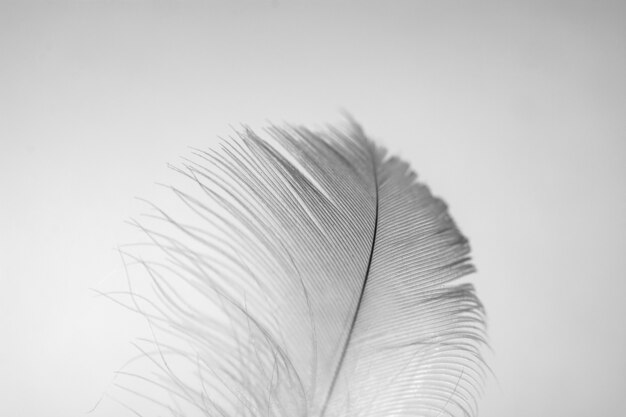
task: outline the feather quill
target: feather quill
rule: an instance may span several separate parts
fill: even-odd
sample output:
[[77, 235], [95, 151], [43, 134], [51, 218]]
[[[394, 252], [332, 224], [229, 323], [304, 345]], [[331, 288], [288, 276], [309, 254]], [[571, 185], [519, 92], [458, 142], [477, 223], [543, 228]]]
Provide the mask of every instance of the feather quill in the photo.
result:
[[[326, 132], [314, 132], [301, 127], [269, 127], [264, 138], [247, 128], [216, 151], [197, 150], [177, 170], [182, 186], [168, 186], [177, 205], [166, 210], [161, 203], [145, 221], [135, 223], [148, 238], [146, 247], [153, 252], [124, 251], [125, 264], [139, 266], [146, 279], [141, 281], [137, 273], [130, 273], [130, 307], [147, 317], [153, 336], [136, 345], [149, 368], [121, 372], [127, 381], [117, 385], [153, 406], [153, 415], [246, 417], [251, 416], [325, 417], [440, 416], [476, 415], [476, 397], [484, 379], [485, 367], [481, 354], [485, 338], [484, 311], [471, 285], [451, 282], [471, 272], [468, 243], [453, 222], [443, 201], [432, 196], [406, 163], [376, 146], [355, 122], [345, 130], [330, 127]], [[132, 410], [140, 415], [135, 401]]]

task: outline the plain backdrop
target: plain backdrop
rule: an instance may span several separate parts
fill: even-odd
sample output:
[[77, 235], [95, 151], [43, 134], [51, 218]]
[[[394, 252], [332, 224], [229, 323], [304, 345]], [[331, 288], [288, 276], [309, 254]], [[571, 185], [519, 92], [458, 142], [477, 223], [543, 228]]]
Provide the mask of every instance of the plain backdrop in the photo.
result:
[[[626, 3], [619, 1], [296, 1], [94, 1], [0, 3], [0, 416], [81, 416], [94, 406], [132, 350], [129, 343], [139, 325], [128, 314], [90, 291], [119, 278], [121, 262], [115, 248], [130, 237], [124, 221], [141, 210], [134, 197], [152, 197], [157, 181], [166, 182], [171, 175], [165, 164], [189, 153], [189, 146], [209, 148], [239, 124], [304, 123], [313, 128], [342, 120], [341, 111], [348, 110], [378, 142], [410, 162], [434, 193], [443, 197], [463, 232], [470, 238], [478, 271], [472, 278], [488, 311], [491, 352], [486, 355], [493, 370], [480, 403], [480, 416], [625, 416], [626, 359]], [[103, 404], [101, 414], [124, 415], [119, 409]]]

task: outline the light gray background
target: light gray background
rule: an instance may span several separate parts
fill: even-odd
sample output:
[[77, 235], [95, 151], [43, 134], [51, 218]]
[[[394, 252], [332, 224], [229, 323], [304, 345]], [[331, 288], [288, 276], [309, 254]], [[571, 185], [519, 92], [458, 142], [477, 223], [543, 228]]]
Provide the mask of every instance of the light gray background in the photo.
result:
[[79, 416], [94, 405], [132, 349], [127, 342], [135, 333], [126, 314], [88, 291], [120, 276], [120, 262], [114, 248], [130, 236], [123, 220], [140, 212], [134, 196], [151, 197], [155, 181], [166, 181], [170, 175], [164, 165], [187, 153], [187, 146], [209, 147], [241, 121], [260, 126], [265, 121], [307, 123], [313, 127], [342, 120], [339, 111], [347, 108], [374, 138], [411, 163], [436, 194], [444, 196], [463, 232], [470, 237], [479, 273], [472, 277], [489, 314], [490, 342], [495, 353], [489, 356], [494, 373], [481, 401], [481, 416], [626, 416], [623, 394], [626, 387], [626, 186], [626, 8], [623, 2], [331, 1], [238, 1], [224, 2], [120, 2], [0, 3], [0, 416]]

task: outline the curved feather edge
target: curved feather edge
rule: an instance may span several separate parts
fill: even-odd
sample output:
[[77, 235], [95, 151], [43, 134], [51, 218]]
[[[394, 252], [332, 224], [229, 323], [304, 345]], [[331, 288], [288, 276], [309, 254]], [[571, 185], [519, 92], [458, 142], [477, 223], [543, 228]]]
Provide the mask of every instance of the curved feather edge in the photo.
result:
[[476, 399], [484, 381], [486, 368], [481, 352], [485, 344], [484, 310], [471, 284], [453, 284], [455, 280], [473, 271], [467, 242], [450, 217], [443, 201], [433, 196], [406, 163], [377, 147], [355, 122], [344, 130], [332, 127], [316, 133], [302, 127], [269, 127], [262, 137], [248, 128], [221, 144], [220, 150], [196, 150], [175, 169], [180, 184], [166, 186], [172, 197], [151, 207], [151, 213], [133, 223], [147, 239], [122, 251], [130, 285], [122, 304], [146, 316], [152, 336], [137, 341], [138, 355], [120, 373], [116, 398], [138, 415], [207, 416], [371, 417], [386, 416], [473, 416], [478, 412]]

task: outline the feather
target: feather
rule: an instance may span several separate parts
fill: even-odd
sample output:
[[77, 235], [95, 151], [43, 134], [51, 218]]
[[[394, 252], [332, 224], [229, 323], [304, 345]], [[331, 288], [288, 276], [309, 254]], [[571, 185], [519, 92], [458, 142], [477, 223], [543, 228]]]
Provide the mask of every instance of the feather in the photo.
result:
[[[153, 415], [333, 417], [432, 416], [476, 415], [476, 399], [487, 369], [480, 353], [485, 343], [484, 312], [471, 284], [451, 282], [471, 272], [468, 243], [454, 224], [443, 201], [432, 196], [428, 188], [417, 181], [409, 165], [373, 143], [356, 123], [343, 130], [331, 127], [320, 133], [297, 127], [269, 127], [264, 138], [247, 128], [216, 150], [197, 150], [176, 169], [181, 186], [169, 186], [172, 207], [155, 206], [145, 221], [133, 223], [148, 237], [142, 251], [123, 249], [125, 264], [139, 267], [145, 279], [141, 280], [138, 272], [129, 273], [130, 308], [146, 316], [153, 336], [136, 343], [144, 364], [138, 371], [120, 371], [127, 381], [116, 385], [153, 406]], [[136, 401], [131, 408], [140, 415]]]

